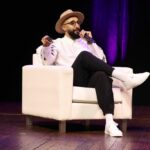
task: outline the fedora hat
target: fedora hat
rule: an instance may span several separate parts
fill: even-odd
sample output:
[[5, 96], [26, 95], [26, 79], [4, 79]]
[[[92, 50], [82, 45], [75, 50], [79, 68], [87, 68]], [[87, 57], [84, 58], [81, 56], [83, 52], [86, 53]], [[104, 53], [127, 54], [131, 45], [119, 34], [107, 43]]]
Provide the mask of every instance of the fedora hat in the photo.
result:
[[82, 23], [84, 19], [84, 14], [78, 11], [73, 11], [70, 9], [69, 9], [65, 11], [60, 15], [60, 17], [56, 23], [55, 28], [55, 30], [59, 33], [64, 33], [64, 31], [62, 29], [62, 25], [66, 19], [70, 18], [71, 17], [77, 17], [79, 22], [79, 24], [83, 24]]

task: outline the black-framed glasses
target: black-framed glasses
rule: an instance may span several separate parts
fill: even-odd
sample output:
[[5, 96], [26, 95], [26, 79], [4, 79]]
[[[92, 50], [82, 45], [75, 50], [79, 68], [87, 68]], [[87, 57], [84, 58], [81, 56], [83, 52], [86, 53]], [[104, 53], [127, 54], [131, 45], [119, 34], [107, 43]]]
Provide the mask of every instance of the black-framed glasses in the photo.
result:
[[64, 25], [65, 25], [69, 24], [75, 26], [73, 25], [80, 24], [80, 22], [78, 21], [70, 21], [72, 22], [64, 23]]

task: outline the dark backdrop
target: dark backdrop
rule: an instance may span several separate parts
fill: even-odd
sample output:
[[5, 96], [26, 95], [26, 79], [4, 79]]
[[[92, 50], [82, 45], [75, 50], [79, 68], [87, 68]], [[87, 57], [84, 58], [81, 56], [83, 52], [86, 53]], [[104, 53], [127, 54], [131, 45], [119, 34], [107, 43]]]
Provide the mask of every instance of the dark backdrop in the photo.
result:
[[[85, 21], [82, 26], [87, 30], [91, 29], [92, 23], [92, 0], [87, 0], [83, 1], [79, 0], [55, 0], [31, 1], [22, 1], [18, 2], [14, 0], [13, 2], [6, 1], [1, 4], [4, 10], [1, 9], [1, 57], [0, 61], [1, 65], [1, 71], [0, 82], [1, 84], [0, 101], [16, 101], [21, 102], [22, 70], [21, 70], [23, 65], [32, 64], [32, 55], [37, 47], [41, 44], [40, 40], [43, 35], [48, 34], [55, 38], [62, 35], [57, 34], [54, 29], [55, 23], [59, 17], [60, 13], [69, 8], [75, 10], [82, 11], [85, 15]], [[149, 49], [150, 49], [149, 41], [150, 13], [150, 5], [148, 0], [143, 1], [139, 0], [130, 0], [129, 7], [129, 34], [127, 46], [128, 47], [127, 52], [126, 58], [124, 62], [122, 62], [118, 59], [113, 65], [126, 66], [133, 67], [135, 72], [150, 71]], [[133, 100], [134, 105], [150, 105], [150, 95], [149, 91], [150, 87], [150, 78], [144, 84], [134, 89]]]

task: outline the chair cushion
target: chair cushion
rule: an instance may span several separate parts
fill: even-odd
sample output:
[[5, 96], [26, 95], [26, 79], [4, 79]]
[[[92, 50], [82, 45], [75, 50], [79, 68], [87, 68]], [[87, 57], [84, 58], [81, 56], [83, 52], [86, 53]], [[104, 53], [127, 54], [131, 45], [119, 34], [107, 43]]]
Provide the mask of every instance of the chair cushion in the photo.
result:
[[[76, 103], [97, 103], [97, 98], [95, 88], [82, 87], [74, 86], [73, 89], [73, 102]], [[113, 90], [114, 98], [115, 103], [121, 103], [122, 101], [120, 88], [116, 87], [112, 87], [114, 88], [111, 90]]]

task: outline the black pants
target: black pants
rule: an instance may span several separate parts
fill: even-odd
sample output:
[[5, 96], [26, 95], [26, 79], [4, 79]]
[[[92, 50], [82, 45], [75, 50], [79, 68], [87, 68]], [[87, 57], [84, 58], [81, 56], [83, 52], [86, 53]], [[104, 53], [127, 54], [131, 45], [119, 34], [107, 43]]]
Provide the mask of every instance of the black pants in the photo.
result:
[[109, 113], [114, 114], [114, 101], [112, 89], [112, 79], [108, 76], [111, 76], [112, 72], [114, 69], [106, 63], [96, 57], [90, 53], [86, 51], [84, 51], [80, 53], [74, 62], [72, 66], [74, 71], [74, 86], [88, 87], [92, 87], [96, 89], [96, 91], [98, 102], [99, 107], [102, 109], [104, 115]]

